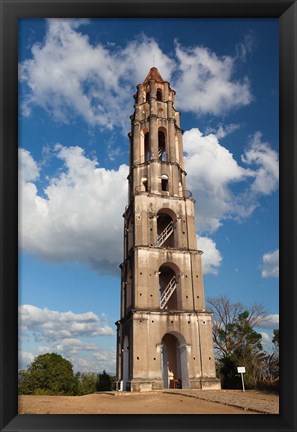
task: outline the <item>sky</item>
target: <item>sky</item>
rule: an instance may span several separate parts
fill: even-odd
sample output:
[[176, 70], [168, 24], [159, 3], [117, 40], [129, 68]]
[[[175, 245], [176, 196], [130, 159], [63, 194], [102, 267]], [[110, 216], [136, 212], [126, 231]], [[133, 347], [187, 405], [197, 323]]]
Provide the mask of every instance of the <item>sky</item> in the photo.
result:
[[279, 161], [278, 19], [123, 19], [19, 19], [19, 367], [24, 368], [39, 354], [57, 352], [72, 362], [76, 371], [115, 372], [116, 348], [116, 322], [120, 317], [120, 264], [123, 259], [123, 214], [128, 198], [129, 131], [136, 85], [143, 82], [150, 68], [155, 66], [176, 92], [176, 109], [181, 113], [187, 186], [196, 200], [196, 219], [198, 248], [204, 251], [202, 259], [206, 297], [226, 296], [233, 302], [240, 302], [248, 307], [256, 303], [266, 306], [267, 318], [260, 329], [264, 349], [271, 350], [272, 331], [279, 326]]

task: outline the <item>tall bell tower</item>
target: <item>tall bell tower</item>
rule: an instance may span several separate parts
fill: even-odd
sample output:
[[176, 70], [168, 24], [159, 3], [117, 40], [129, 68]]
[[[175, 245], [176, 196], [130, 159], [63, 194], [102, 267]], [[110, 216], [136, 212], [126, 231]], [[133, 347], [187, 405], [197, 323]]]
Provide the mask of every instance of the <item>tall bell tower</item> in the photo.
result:
[[203, 279], [201, 263], [201, 251], [197, 250], [197, 244], [194, 207], [195, 201], [186, 187], [186, 172], [184, 171], [182, 130], [180, 126], [180, 113], [174, 108], [175, 91], [171, 89], [170, 84], [163, 80], [156, 67], [152, 67], [143, 83], [138, 85], [135, 100], [135, 111], [131, 117], [130, 148], [129, 201], [124, 213], [124, 260], [121, 266], [121, 317], [117, 323], [117, 388], [132, 391], [147, 391], [166, 388], [220, 388], [220, 381], [216, 378], [212, 334], [211, 314], [205, 310]]

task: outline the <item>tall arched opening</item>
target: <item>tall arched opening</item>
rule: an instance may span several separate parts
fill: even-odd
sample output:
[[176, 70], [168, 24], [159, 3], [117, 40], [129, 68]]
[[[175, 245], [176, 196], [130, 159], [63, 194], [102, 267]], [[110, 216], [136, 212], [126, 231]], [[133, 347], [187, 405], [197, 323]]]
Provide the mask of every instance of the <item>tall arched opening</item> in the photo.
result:
[[123, 390], [126, 391], [127, 382], [129, 379], [129, 372], [130, 368], [129, 361], [129, 340], [127, 334], [124, 339], [123, 347], [122, 352], [122, 362], [123, 362], [122, 366], [123, 375], [122, 373], [123, 386]]
[[158, 129], [158, 156], [159, 160], [164, 161], [168, 160], [167, 159], [166, 139], [166, 132], [167, 132], [165, 128], [162, 127]]
[[163, 100], [162, 93], [162, 89], [158, 88], [156, 93], [156, 97], [157, 101], [161, 101]]
[[180, 281], [180, 270], [174, 263], [168, 262], [160, 266], [158, 274], [159, 274], [159, 286], [160, 304], [160, 308], [164, 310], [179, 310], [181, 302]]
[[172, 248], [177, 246], [177, 239], [176, 237], [177, 233], [175, 229], [176, 220], [176, 216], [174, 212], [169, 209], [160, 209], [157, 214], [157, 246], [160, 247], [172, 247]]
[[174, 331], [165, 334], [162, 339], [162, 363], [163, 371], [162, 369], [163, 385], [164, 388], [181, 388], [185, 389], [190, 388], [189, 381], [188, 364], [186, 342], [183, 336], [179, 333]]
[[140, 133], [140, 159], [135, 163], [140, 163], [147, 162], [149, 159], [150, 161], [150, 154], [149, 137], [149, 133], [147, 129], [142, 129]]
[[144, 148], [145, 162], [149, 161], [150, 159], [150, 154], [149, 137], [149, 132], [147, 132], [149, 131], [145, 132], [144, 139]]

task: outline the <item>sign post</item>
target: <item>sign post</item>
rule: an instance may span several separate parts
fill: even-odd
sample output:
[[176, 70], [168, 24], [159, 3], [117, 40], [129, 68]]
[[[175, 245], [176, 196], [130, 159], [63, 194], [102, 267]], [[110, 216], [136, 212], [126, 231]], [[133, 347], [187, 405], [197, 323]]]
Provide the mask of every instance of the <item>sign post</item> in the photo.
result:
[[244, 380], [243, 375], [245, 372], [245, 367], [237, 367], [238, 374], [239, 372], [241, 375], [242, 383], [243, 391], [245, 391]]

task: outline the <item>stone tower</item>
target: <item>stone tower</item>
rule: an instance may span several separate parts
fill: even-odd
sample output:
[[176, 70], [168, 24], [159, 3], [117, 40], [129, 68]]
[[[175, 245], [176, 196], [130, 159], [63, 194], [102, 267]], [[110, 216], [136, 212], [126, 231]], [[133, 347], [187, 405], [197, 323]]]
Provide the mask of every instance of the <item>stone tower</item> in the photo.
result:
[[182, 130], [180, 126], [180, 115], [174, 106], [175, 91], [171, 89], [170, 84], [163, 80], [156, 67], [152, 67], [143, 83], [138, 85], [135, 97], [135, 113], [131, 116], [130, 149], [129, 202], [124, 214], [124, 260], [121, 266], [121, 318], [117, 323], [117, 388], [132, 391], [147, 391], [166, 388], [220, 388], [220, 381], [216, 378], [212, 334], [211, 315], [205, 309], [203, 280], [201, 262], [201, 252], [197, 248], [194, 205], [195, 201], [186, 189], [186, 172], [184, 171]]

